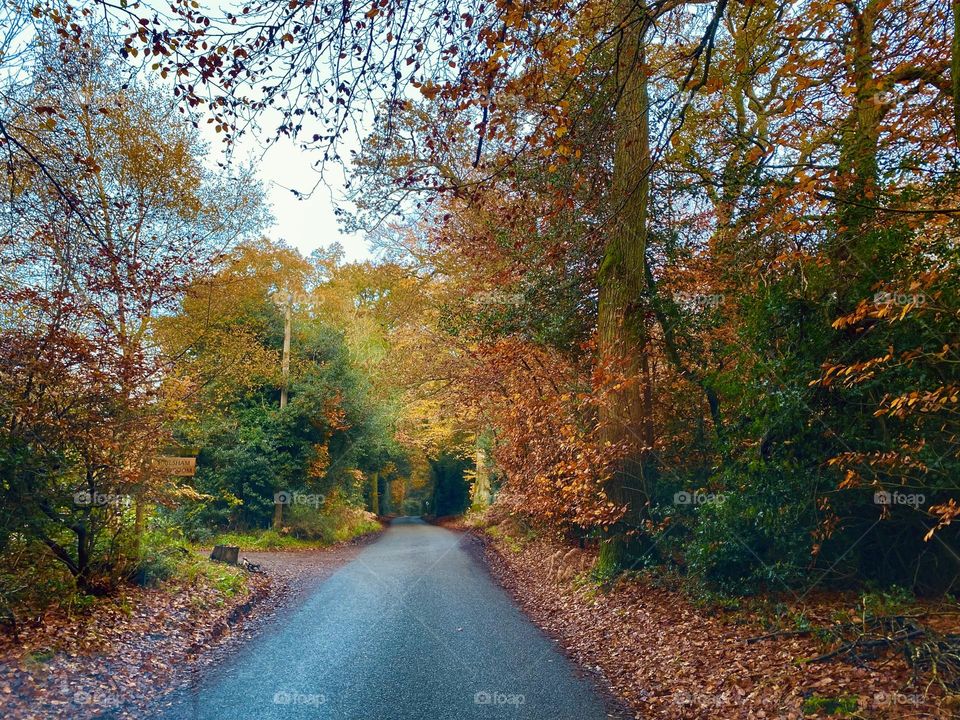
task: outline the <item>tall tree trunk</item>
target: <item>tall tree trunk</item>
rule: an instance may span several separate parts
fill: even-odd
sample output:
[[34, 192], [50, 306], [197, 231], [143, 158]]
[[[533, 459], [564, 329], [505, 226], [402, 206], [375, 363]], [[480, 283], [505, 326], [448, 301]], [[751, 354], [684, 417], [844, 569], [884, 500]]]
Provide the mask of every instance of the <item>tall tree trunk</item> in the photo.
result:
[[475, 451], [475, 472], [476, 472], [471, 501], [473, 506], [480, 508], [485, 508], [489, 506], [490, 502], [490, 475], [487, 463], [487, 454], [485, 448], [478, 445]]
[[77, 561], [76, 565], [77, 569], [76, 580], [78, 587], [82, 590], [87, 591], [91, 589], [91, 554], [90, 531], [85, 522], [82, 521], [73, 528], [77, 538]]
[[[285, 409], [288, 400], [291, 338], [291, 316], [292, 294], [288, 286], [284, 307], [284, 335], [282, 355], [282, 382], [280, 398], [280, 410]], [[283, 507], [281, 502], [275, 497], [273, 528], [279, 531], [282, 526]]]
[[[645, 5], [627, 0], [620, 0], [619, 7], [623, 21], [616, 74], [619, 96], [615, 111], [619, 135], [616, 143], [611, 192], [613, 214], [610, 233], [599, 272], [598, 338], [601, 361], [626, 379], [610, 396], [601, 413], [601, 432], [603, 440], [629, 449], [616, 465], [605, 489], [612, 501], [628, 507], [628, 517], [636, 514], [646, 501], [650, 490], [644, 467], [653, 437], [652, 419], [649, 415], [653, 397], [645, 397], [645, 387], [649, 388], [645, 356], [648, 351], [648, 335], [644, 317], [644, 262], [647, 240], [650, 156], [649, 135], [649, 103], [645, 62], [645, 36], [649, 21]], [[621, 563], [623, 544], [616, 533], [606, 540], [602, 553], [608, 572]]]
[[143, 488], [139, 487], [136, 493], [135, 500], [135, 521], [134, 525], [135, 543], [135, 550], [138, 561], [141, 555], [146, 522], [146, 508]]
[[960, 146], [960, 0], [952, 0], [953, 22], [954, 20], [951, 60], [951, 76], [955, 140]]
[[371, 511], [376, 515], [380, 516], [379, 483], [379, 473], [374, 471], [371, 475]]
[[[842, 262], [859, 257], [859, 239], [863, 236], [862, 227], [875, 214], [872, 208], [878, 204], [878, 150], [882, 110], [877, 98], [878, 84], [875, 77], [873, 44], [878, 6], [877, 0], [870, 0], [861, 12], [854, 0], [848, 0], [845, 4], [852, 17], [848, 49], [850, 57], [850, 78], [854, 87], [853, 106], [841, 131], [837, 197], [839, 202], [838, 217], [840, 225], [833, 257], [837, 261]], [[869, 262], [864, 257], [859, 262]]]
[[272, 525], [274, 530], [280, 531], [282, 529], [283, 519], [283, 503], [275, 497], [274, 512]]

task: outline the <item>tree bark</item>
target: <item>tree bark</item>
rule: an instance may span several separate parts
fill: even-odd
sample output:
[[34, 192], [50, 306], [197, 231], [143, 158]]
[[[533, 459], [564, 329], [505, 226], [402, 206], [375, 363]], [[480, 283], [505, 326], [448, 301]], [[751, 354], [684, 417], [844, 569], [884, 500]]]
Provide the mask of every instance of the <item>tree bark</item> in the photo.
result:
[[[616, 463], [606, 487], [607, 494], [613, 502], [627, 507], [629, 520], [644, 505], [649, 495], [645, 466], [653, 440], [652, 397], [646, 358], [649, 340], [644, 314], [645, 262], [650, 184], [649, 103], [645, 62], [645, 37], [650, 18], [643, 3], [620, 0], [618, 7], [623, 19], [616, 72], [619, 97], [615, 109], [619, 135], [616, 143], [611, 191], [612, 205], [611, 229], [599, 272], [598, 342], [601, 362], [617, 376], [622, 376], [601, 410], [600, 427], [602, 440], [627, 451]], [[609, 564], [620, 564], [623, 543], [615, 532], [606, 540], [607, 546], [602, 554]]]
[[955, 136], [955, 140], [960, 146], [960, 0], [951, 0], [954, 24], [951, 54], [951, 80]]
[[851, 57], [849, 70], [854, 89], [853, 106], [841, 132], [837, 197], [840, 203], [838, 242], [833, 256], [836, 260], [845, 261], [857, 255], [858, 240], [862, 235], [861, 226], [873, 216], [872, 206], [878, 204], [878, 151], [882, 110], [877, 94], [878, 84], [875, 77], [873, 44], [878, 6], [877, 0], [870, 0], [861, 12], [854, 0], [849, 0], [845, 4], [852, 17], [852, 22], [848, 48]]
[[475, 466], [476, 472], [473, 490], [472, 504], [476, 507], [481, 508], [485, 508], [489, 506], [490, 502], [490, 486], [489, 469], [487, 465], [487, 454], [485, 449], [478, 445], [475, 452]]
[[143, 489], [139, 487], [135, 499], [135, 520], [134, 527], [136, 556], [139, 560], [142, 552], [142, 543], [145, 530], [146, 518], [146, 510]]
[[272, 523], [273, 529], [278, 531], [282, 528], [283, 516], [283, 504], [279, 500], [275, 499], [273, 521]]
[[[292, 295], [288, 287], [284, 309], [284, 335], [282, 355], [282, 382], [280, 398], [280, 410], [284, 409], [288, 401], [291, 336], [291, 315]], [[273, 522], [274, 529], [279, 530], [282, 526], [283, 507], [281, 503], [275, 499], [275, 504]]]

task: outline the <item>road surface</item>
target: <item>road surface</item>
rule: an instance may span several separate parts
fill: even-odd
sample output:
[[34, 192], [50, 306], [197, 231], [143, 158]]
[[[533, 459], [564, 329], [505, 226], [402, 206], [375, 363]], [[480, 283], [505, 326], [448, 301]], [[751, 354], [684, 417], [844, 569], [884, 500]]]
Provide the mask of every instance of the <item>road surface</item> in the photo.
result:
[[183, 697], [162, 717], [166, 720], [259, 720], [317, 718], [352, 720], [465, 720], [503, 718], [538, 720], [602, 720], [611, 716], [589, 680], [578, 676], [571, 664], [513, 604], [466, 548], [463, 535], [426, 524], [418, 518], [400, 518], [374, 543], [320, 585], [300, 607], [238, 652], [228, 664], [207, 670], [207, 681]]

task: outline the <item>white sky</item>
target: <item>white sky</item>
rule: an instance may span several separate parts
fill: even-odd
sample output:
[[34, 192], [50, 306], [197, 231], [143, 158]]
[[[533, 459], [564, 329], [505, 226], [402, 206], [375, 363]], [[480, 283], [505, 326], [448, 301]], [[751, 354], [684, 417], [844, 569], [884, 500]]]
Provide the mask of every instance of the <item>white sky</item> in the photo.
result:
[[[279, 140], [264, 151], [265, 143], [261, 142], [280, 122], [280, 114], [269, 110], [260, 121], [263, 130], [259, 140], [249, 134], [242, 138], [234, 152], [234, 157], [238, 159], [252, 158], [265, 189], [275, 224], [266, 234], [272, 239], [284, 241], [296, 248], [306, 257], [315, 249], [338, 242], [344, 247], [346, 261], [371, 259], [373, 255], [363, 233], [343, 234], [334, 213], [333, 195], [342, 194], [344, 183], [343, 175], [332, 162], [326, 173], [329, 186], [321, 184], [314, 189], [319, 177], [312, 165], [318, 158], [320, 151], [315, 154], [302, 151], [289, 139]], [[202, 136], [209, 142], [212, 160], [221, 149], [223, 137], [213, 132], [211, 125], [201, 121], [199, 126]], [[209, 8], [230, 5], [226, 0], [209, 0], [203, 4]], [[344, 153], [351, 146], [355, 147], [363, 138], [345, 138]], [[313, 191], [307, 199], [299, 199], [291, 192], [291, 188], [306, 193]], [[359, 123], [360, 133], [369, 131], [369, 120]]]
[[[302, 151], [289, 139], [279, 140], [265, 150], [265, 143], [247, 133], [232, 151], [236, 162], [252, 161], [266, 192], [275, 224], [266, 233], [272, 240], [282, 240], [296, 248], [306, 257], [315, 249], [338, 242], [344, 247], [346, 261], [371, 259], [373, 255], [363, 233], [343, 234], [334, 212], [334, 200], [343, 192], [344, 180], [341, 169], [332, 162], [325, 172], [326, 184], [317, 184], [320, 177], [313, 165], [320, 154]], [[223, 136], [213, 132], [211, 125], [201, 121], [199, 126], [202, 137], [209, 143], [208, 161], [213, 169], [223, 153]], [[290, 189], [295, 189], [310, 196], [303, 199], [298, 198]], [[263, 121], [264, 133], [269, 133], [271, 126], [268, 120]]]
[[257, 154], [257, 169], [268, 195], [275, 223], [270, 235], [273, 239], [282, 240], [297, 248], [305, 255], [317, 248], [340, 242], [344, 248], [347, 260], [362, 260], [371, 258], [371, 251], [362, 233], [343, 234], [334, 213], [334, 198], [343, 190], [343, 178], [337, 167], [330, 167], [326, 173], [329, 185], [319, 184], [308, 199], [299, 199], [291, 192], [291, 188], [308, 193], [318, 181], [318, 172], [311, 166], [318, 156], [300, 150], [289, 139], [273, 144], [260, 159], [261, 150]]

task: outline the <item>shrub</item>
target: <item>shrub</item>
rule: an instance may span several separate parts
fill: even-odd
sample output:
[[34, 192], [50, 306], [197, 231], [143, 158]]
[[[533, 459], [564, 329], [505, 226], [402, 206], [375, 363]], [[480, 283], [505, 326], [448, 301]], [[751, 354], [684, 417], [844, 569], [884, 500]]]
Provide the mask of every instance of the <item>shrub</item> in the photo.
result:
[[308, 505], [293, 505], [289, 510], [285, 525], [292, 535], [299, 538], [318, 541], [324, 544], [332, 544], [348, 540], [361, 535], [378, 530], [381, 526], [372, 513], [356, 507], [344, 501], [339, 495], [335, 494], [326, 501], [322, 507], [318, 508]]
[[752, 593], [764, 588], [771, 590], [786, 589], [802, 579], [812, 561], [812, 532], [816, 521], [807, 476], [787, 464], [751, 466], [733, 482], [726, 484], [729, 489], [722, 492], [722, 500], [691, 507], [696, 516], [694, 527], [686, 546], [686, 560], [690, 573], [721, 591], [736, 593]]
[[63, 565], [53, 560], [46, 550], [20, 536], [13, 536], [0, 555], [0, 622], [15, 624], [18, 618], [29, 611], [42, 609], [58, 603], [68, 603], [77, 593], [76, 582]]
[[179, 568], [191, 553], [188, 546], [181, 540], [163, 531], [154, 531], [145, 534], [142, 539], [139, 556], [129, 574], [130, 580], [143, 587], [153, 587], [177, 574]]

